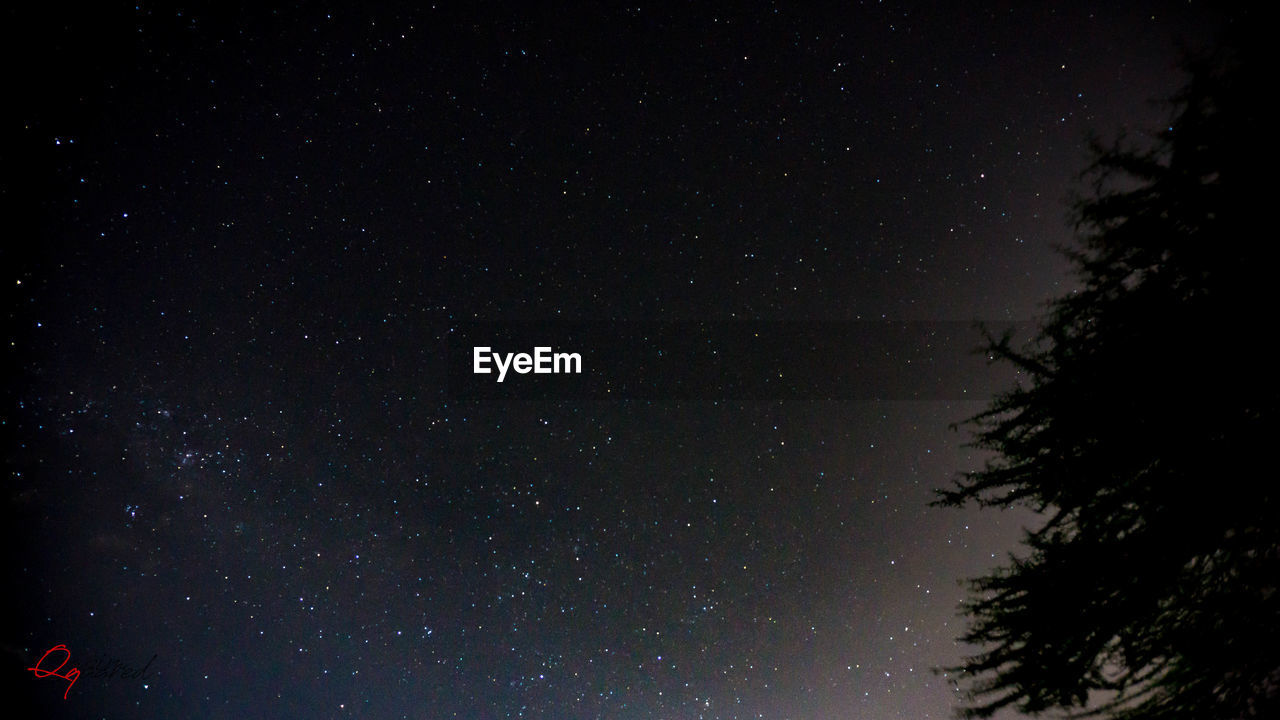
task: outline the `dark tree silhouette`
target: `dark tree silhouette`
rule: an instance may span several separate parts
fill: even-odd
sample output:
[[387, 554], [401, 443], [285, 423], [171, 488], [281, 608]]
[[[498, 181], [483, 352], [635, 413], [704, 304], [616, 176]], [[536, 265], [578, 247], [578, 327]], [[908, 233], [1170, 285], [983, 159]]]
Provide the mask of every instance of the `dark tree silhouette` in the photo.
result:
[[1263, 70], [1261, 46], [1236, 38], [1188, 64], [1190, 82], [1175, 99], [1172, 124], [1143, 144], [1096, 145], [1090, 195], [1076, 203], [1080, 249], [1068, 252], [1077, 270], [1080, 289], [1052, 302], [1036, 338], [1019, 348], [1008, 335], [988, 338], [991, 352], [1020, 369], [1025, 379], [964, 424], [991, 458], [982, 469], [961, 475], [937, 502], [944, 505], [1028, 506], [1042, 513], [1043, 525], [1026, 533], [1022, 549], [1005, 566], [971, 582], [966, 641], [979, 649], [956, 669], [968, 694], [962, 717], [989, 717], [1005, 707], [1036, 715], [1047, 711], [1130, 720], [1280, 718], [1280, 509], [1277, 505], [1276, 443], [1277, 367], [1265, 344], [1274, 332], [1272, 286], [1276, 283], [1274, 201], [1260, 173], [1275, 170], [1261, 108], [1274, 86]]

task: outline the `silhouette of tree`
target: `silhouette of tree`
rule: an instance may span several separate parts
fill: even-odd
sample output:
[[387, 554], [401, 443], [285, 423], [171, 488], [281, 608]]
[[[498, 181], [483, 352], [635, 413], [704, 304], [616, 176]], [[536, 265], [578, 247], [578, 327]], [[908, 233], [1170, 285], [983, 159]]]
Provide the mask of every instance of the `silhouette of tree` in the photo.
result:
[[1079, 289], [1052, 302], [1036, 338], [1019, 349], [1008, 335], [988, 338], [990, 352], [1020, 369], [1022, 381], [964, 424], [993, 459], [940, 492], [939, 505], [1028, 506], [1041, 513], [1044, 525], [1026, 532], [1022, 548], [1005, 566], [971, 582], [968, 633], [960, 639], [980, 649], [955, 669], [968, 694], [963, 717], [989, 717], [1004, 708], [1128, 720], [1280, 718], [1280, 521], [1275, 464], [1277, 389], [1275, 360], [1263, 346], [1273, 332], [1274, 228], [1261, 169], [1275, 170], [1266, 157], [1272, 135], [1263, 131], [1261, 107], [1273, 87], [1260, 62], [1262, 45], [1235, 38], [1189, 64], [1190, 81], [1175, 99], [1173, 123], [1141, 147], [1130, 143], [1096, 144], [1090, 195], [1076, 204], [1080, 249], [1068, 251], [1080, 279]]

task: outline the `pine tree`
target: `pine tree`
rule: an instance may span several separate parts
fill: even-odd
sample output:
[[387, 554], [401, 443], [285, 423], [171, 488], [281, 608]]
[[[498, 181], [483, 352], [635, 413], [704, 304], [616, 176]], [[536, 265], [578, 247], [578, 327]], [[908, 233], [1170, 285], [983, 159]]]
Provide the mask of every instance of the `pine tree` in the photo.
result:
[[1043, 519], [1005, 566], [971, 582], [966, 641], [980, 649], [956, 668], [968, 693], [964, 717], [989, 717], [1005, 707], [1032, 714], [1053, 710], [1125, 720], [1280, 718], [1280, 519], [1273, 445], [1277, 439], [1277, 367], [1265, 343], [1274, 332], [1272, 292], [1276, 240], [1261, 174], [1270, 168], [1261, 107], [1273, 84], [1263, 73], [1261, 46], [1238, 37], [1188, 65], [1190, 81], [1174, 101], [1173, 122], [1144, 146], [1096, 144], [1089, 195], [1076, 203], [1079, 248], [1070, 252], [1080, 289], [1052, 302], [1034, 340], [1016, 348], [1012, 336], [988, 337], [991, 352], [1021, 369], [1025, 379], [964, 424], [991, 458], [981, 470], [963, 474], [939, 495], [942, 505], [1029, 506]]

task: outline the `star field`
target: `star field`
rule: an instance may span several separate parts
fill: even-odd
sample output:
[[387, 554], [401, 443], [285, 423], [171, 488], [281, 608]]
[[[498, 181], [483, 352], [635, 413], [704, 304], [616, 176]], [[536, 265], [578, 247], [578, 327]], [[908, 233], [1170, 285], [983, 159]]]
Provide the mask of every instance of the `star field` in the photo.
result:
[[[982, 408], [990, 385], [953, 331], [973, 321], [1027, 321], [1070, 282], [1053, 246], [1070, 240], [1063, 200], [1085, 162], [1087, 134], [1159, 126], [1163, 110], [1149, 102], [1177, 88], [1176, 42], [1203, 43], [1223, 17], [1181, 5], [1148, 2], [1126, 9], [1047, 3], [964, 11], [919, 4], [878, 3], [805, 9], [777, 5], [550, 9], [403, 4], [206, 11], [145, 4], [63, 16], [38, 7], [9, 10], [11, 67], [25, 68], [7, 105], [5, 198], [15, 229], [3, 250], [9, 380], [4, 397], [10, 601], [4, 637], [6, 689], [48, 717], [683, 718], [945, 718], [958, 698], [954, 679], [932, 671], [961, 657], [960, 583], [1003, 559], [1032, 517], [930, 508], [934, 489], [981, 461], [948, 426]], [[470, 341], [499, 326], [553, 334], [587, 357], [582, 377], [512, 376], [500, 388], [468, 371]], [[797, 361], [755, 385], [716, 374], [816, 327], [849, 336], [828, 359]], [[86, 670], [97, 656], [148, 669], [142, 678], [82, 676], [75, 684], [25, 671], [58, 643]], [[932, 338], [909, 353], [871, 351], [859, 338], [901, 321]], [[779, 329], [754, 347], [724, 335], [753, 322]], [[688, 328], [689, 346], [653, 339]]]

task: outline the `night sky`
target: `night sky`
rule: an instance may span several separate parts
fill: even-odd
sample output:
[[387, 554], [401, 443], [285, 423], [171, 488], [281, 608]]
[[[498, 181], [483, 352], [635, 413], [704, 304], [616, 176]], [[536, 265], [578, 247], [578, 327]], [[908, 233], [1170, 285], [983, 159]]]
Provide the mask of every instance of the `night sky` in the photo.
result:
[[[3, 111], [5, 344], [6, 605], [2, 685], [15, 707], [31, 702], [38, 717], [129, 718], [947, 718], [958, 698], [953, 679], [932, 670], [960, 660], [962, 580], [1003, 560], [1032, 516], [929, 508], [934, 490], [982, 461], [949, 425], [974, 413], [1013, 372], [983, 366], [972, 321], [1027, 322], [1073, 282], [1055, 246], [1071, 241], [1066, 199], [1088, 161], [1087, 138], [1160, 127], [1179, 83], [1178, 47], [1203, 45], [1224, 17], [1184, 2], [981, 4], [982, 11], [891, 2], [535, 8], [526, 3], [225, 9], [108, 3], [89, 14], [56, 6], [5, 10], [10, 86]], [[582, 374], [474, 374], [472, 347], [528, 353], [540, 345], [582, 356]], [[26, 671], [59, 644], [82, 674], [74, 684]]]

